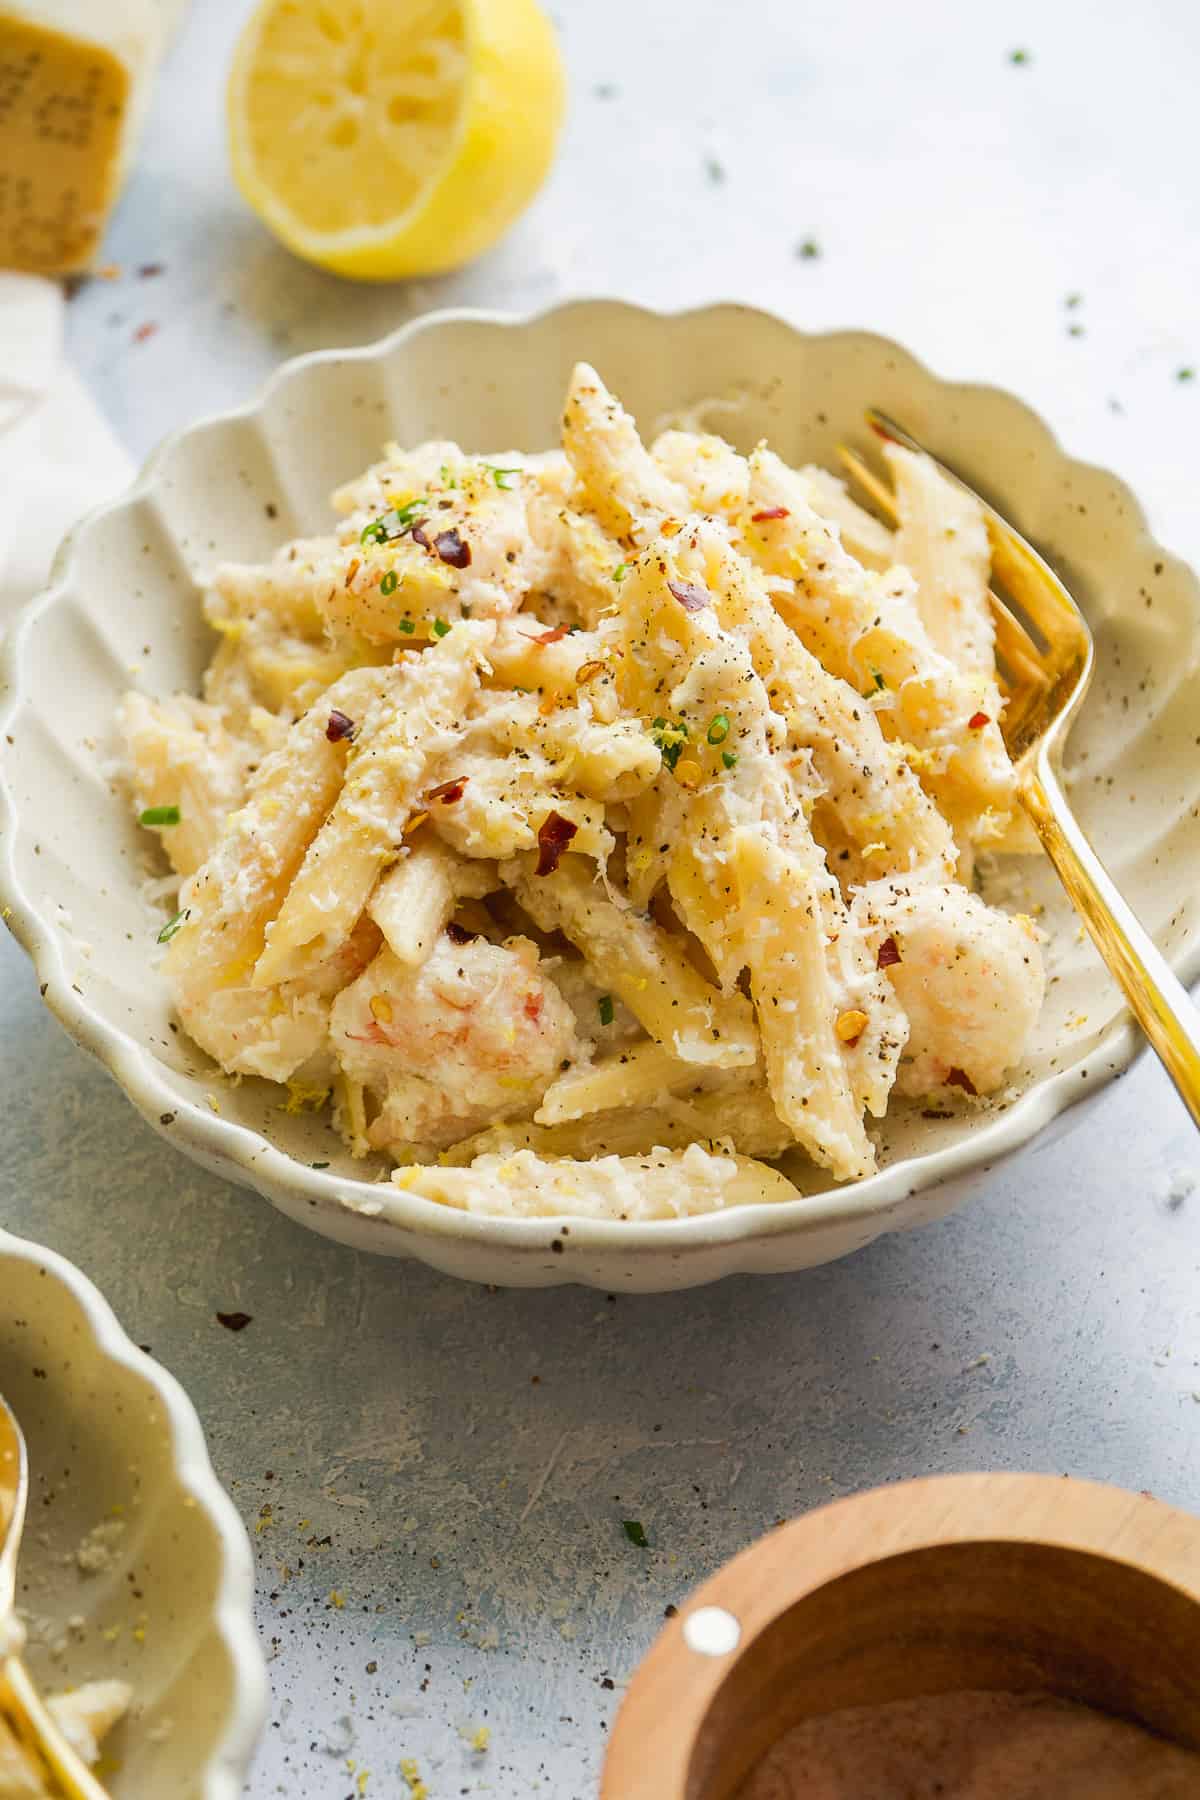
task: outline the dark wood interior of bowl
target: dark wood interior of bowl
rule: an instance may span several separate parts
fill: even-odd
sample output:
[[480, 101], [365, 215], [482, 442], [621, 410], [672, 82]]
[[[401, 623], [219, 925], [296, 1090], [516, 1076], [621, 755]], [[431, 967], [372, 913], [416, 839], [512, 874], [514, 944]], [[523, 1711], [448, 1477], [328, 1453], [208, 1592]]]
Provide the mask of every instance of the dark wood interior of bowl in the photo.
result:
[[1129, 1719], [1189, 1748], [1200, 1749], [1200, 1607], [1184, 1592], [1135, 1567], [1085, 1551], [1012, 1541], [951, 1543], [886, 1557], [816, 1588], [783, 1613], [734, 1661], [706, 1713], [688, 1766], [686, 1800], [732, 1800], [753, 1768], [786, 1731], [802, 1720], [848, 1707], [972, 1689], [1047, 1691]]

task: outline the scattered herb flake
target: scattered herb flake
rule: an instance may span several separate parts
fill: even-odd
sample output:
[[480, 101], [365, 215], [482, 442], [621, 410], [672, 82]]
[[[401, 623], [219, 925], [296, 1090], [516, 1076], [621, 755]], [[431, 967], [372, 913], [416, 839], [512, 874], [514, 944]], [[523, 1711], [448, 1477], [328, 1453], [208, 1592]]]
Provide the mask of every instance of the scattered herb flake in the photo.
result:
[[657, 718], [652, 721], [651, 730], [652, 739], [661, 752], [663, 763], [669, 771], [673, 773], [689, 735], [686, 723], [672, 724], [664, 718]]
[[598, 1003], [599, 1018], [602, 1026], [608, 1026], [613, 1023], [614, 1013], [614, 1004], [611, 996], [606, 994], [600, 997]]
[[722, 761], [726, 770], [731, 770], [736, 766], [738, 759], [738, 753], [729, 751], [722, 751]]
[[406, 617], [398, 621], [398, 629], [402, 634], [409, 635], [414, 633], [415, 629], [415, 625], [412, 619]]
[[397, 589], [399, 585], [399, 577], [396, 570], [390, 569], [385, 572], [380, 583], [380, 592], [383, 597], [390, 597]]
[[882, 673], [876, 669], [872, 671], [875, 690], [880, 692], [886, 688], [886, 682]]
[[156, 942], [160, 944], [168, 943], [183, 926], [190, 914], [187, 908], [180, 910], [162, 926], [156, 937]]
[[139, 824], [144, 827], [157, 827], [174, 826], [180, 823], [181, 815], [179, 806], [174, 804], [145, 808], [139, 816]]
[[537, 833], [539, 853], [535, 874], [543, 877], [553, 873], [558, 866], [562, 852], [578, 832], [578, 825], [552, 810], [548, 813]]
[[1067, 294], [1064, 301], [1065, 306], [1069, 309], [1074, 309], [1082, 304], [1083, 297], [1081, 293], [1074, 291]]
[[451, 625], [439, 618], [434, 620], [432, 627], [433, 632], [436, 637], [441, 638], [448, 634]]
[[799, 260], [814, 260], [819, 259], [822, 253], [818, 242], [810, 237], [803, 240], [796, 246], [795, 255]]
[[707, 740], [710, 745], [719, 745], [728, 737], [731, 726], [729, 716], [723, 713], [718, 713], [712, 718], [707, 731]]
[[629, 569], [629, 564], [626, 562], [621, 562], [614, 570], [612, 576], [613, 581], [619, 583], [625, 579]]
[[1067, 335], [1077, 338], [1082, 337], [1085, 333], [1085, 327], [1077, 321], [1074, 321], [1067, 326]]
[[512, 475], [522, 473], [520, 467], [502, 467], [494, 465], [484, 464], [491, 474], [496, 487], [505, 490], [510, 490], [513, 484], [506, 478]]
[[1025, 48], [1014, 48], [1009, 55], [1009, 60], [1011, 64], [1020, 66], [1029, 64], [1032, 60], [1031, 52]]
[[1176, 373], [1176, 380], [1181, 383], [1190, 382], [1195, 379], [1195, 370], [1190, 366], [1185, 366], [1178, 369]]
[[629, 1542], [636, 1547], [644, 1549], [649, 1547], [647, 1538], [642, 1522], [635, 1520], [622, 1520], [622, 1528]]
[[722, 185], [726, 179], [726, 171], [724, 165], [716, 158], [710, 155], [704, 159], [704, 167], [707, 178], [712, 185]]
[[245, 1329], [252, 1321], [252, 1315], [240, 1311], [226, 1312], [217, 1311], [215, 1316], [219, 1324], [228, 1330], [237, 1333]]

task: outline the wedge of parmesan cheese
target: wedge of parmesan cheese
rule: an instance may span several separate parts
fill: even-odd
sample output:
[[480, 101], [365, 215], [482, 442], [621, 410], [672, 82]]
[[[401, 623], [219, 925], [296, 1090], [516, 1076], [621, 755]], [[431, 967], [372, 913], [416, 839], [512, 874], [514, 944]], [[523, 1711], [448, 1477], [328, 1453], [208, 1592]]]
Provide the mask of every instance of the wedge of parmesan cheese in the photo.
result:
[[91, 265], [128, 169], [158, 60], [180, 8], [175, 0], [47, 0], [0, 0], [0, 266], [49, 274], [82, 271]]

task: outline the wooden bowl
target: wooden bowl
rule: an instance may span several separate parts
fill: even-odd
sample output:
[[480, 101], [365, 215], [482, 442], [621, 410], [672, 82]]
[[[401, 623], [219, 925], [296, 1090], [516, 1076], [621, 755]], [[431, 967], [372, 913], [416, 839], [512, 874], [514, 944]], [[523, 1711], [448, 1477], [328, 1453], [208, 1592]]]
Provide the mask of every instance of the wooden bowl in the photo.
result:
[[618, 1715], [602, 1778], [601, 1800], [732, 1800], [760, 1760], [787, 1731], [803, 1720], [844, 1708], [973, 1689], [1049, 1692], [1128, 1719], [1189, 1749], [1200, 1747], [1200, 1521], [1144, 1496], [1070, 1478], [994, 1474], [931, 1478], [879, 1489], [824, 1507], [769, 1534], [729, 1563], [693, 1595], [660, 1635], [639, 1669]]

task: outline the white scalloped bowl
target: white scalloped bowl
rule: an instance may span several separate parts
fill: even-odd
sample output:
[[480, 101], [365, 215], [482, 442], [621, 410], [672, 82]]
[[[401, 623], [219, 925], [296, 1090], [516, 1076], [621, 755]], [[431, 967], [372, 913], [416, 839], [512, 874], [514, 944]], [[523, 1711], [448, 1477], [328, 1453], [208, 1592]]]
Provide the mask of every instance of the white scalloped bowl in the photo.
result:
[[261, 559], [285, 537], [323, 527], [330, 489], [377, 458], [383, 440], [451, 437], [478, 451], [555, 442], [564, 382], [576, 358], [591, 359], [648, 429], [680, 408], [714, 400], [713, 426], [745, 448], [764, 435], [787, 459], [833, 462], [839, 440], [863, 442], [863, 409], [881, 406], [955, 462], [1052, 559], [1085, 607], [1097, 635], [1098, 675], [1072, 741], [1075, 804], [1101, 852], [1182, 978], [1200, 975], [1200, 765], [1193, 750], [1200, 703], [1200, 590], [1191, 572], [1152, 541], [1137, 501], [1111, 473], [1071, 460], [1023, 403], [996, 389], [943, 383], [894, 343], [860, 332], [808, 336], [761, 312], [730, 305], [670, 316], [599, 300], [514, 320], [474, 313], [431, 315], [369, 349], [311, 355], [284, 366], [255, 406], [199, 424], [165, 444], [127, 495], [81, 523], [58, 556], [51, 587], [23, 613], [6, 646], [0, 775], [0, 885], [12, 928], [34, 958], [47, 1002], [75, 1038], [100, 1056], [146, 1118], [202, 1163], [256, 1188], [294, 1219], [361, 1249], [407, 1256], [478, 1281], [656, 1290], [691, 1285], [737, 1270], [773, 1272], [816, 1264], [863, 1246], [881, 1233], [939, 1217], [965, 1197], [992, 1165], [1127, 1065], [1140, 1041], [1048, 868], [1032, 858], [1014, 870], [1021, 905], [1044, 904], [1053, 976], [1042, 1021], [1009, 1093], [988, 1107], [941, 1119], [897, 1106], [880, 1129], [880, 1172], [850, 1187], [821, 1187], [817, 1171], [801, 1176], [813, 1190], [792, 1202], [663, 1223], [515, 1220], [462, 1214], [392, 1188], [380, 1170], [356, 1166], [323, 1120], [285, 1115], [266, 1083], [218, 1084], [207, 1060], [173, 1029], [152, 946], [157, 920], [139, 896], [146, 846], [107, 770], [117, 697], [133, 680], [152, 693], [195, 688], [213, 646], [198, 605], [197, 575], [218, 556]]
[[[134, 1689], [130, 1711], [106, 1743], [102, 1779], [115, 1800], [237, 1800], [266, 1711], [265, 1666], [254, 1628], [252, 1556], [242, 1522], [212, 1472], [198, 1419], [180, 1384], [126, 1337], [105, 1299], [76, 1268], [51, 1252], [0, 1230], [0, 1388], [25, 1432], [30, 1462], [30, 1502], [18, 1570], [16, 1601], [28, 1627], [27, 1663], [43, 1691], [56, 1691], [91, 1679], [120, 1678]], [[85, 1575], [76, 1562], [79, 1547], [99, 1524], [112, 1530], [103, 1567]]]

